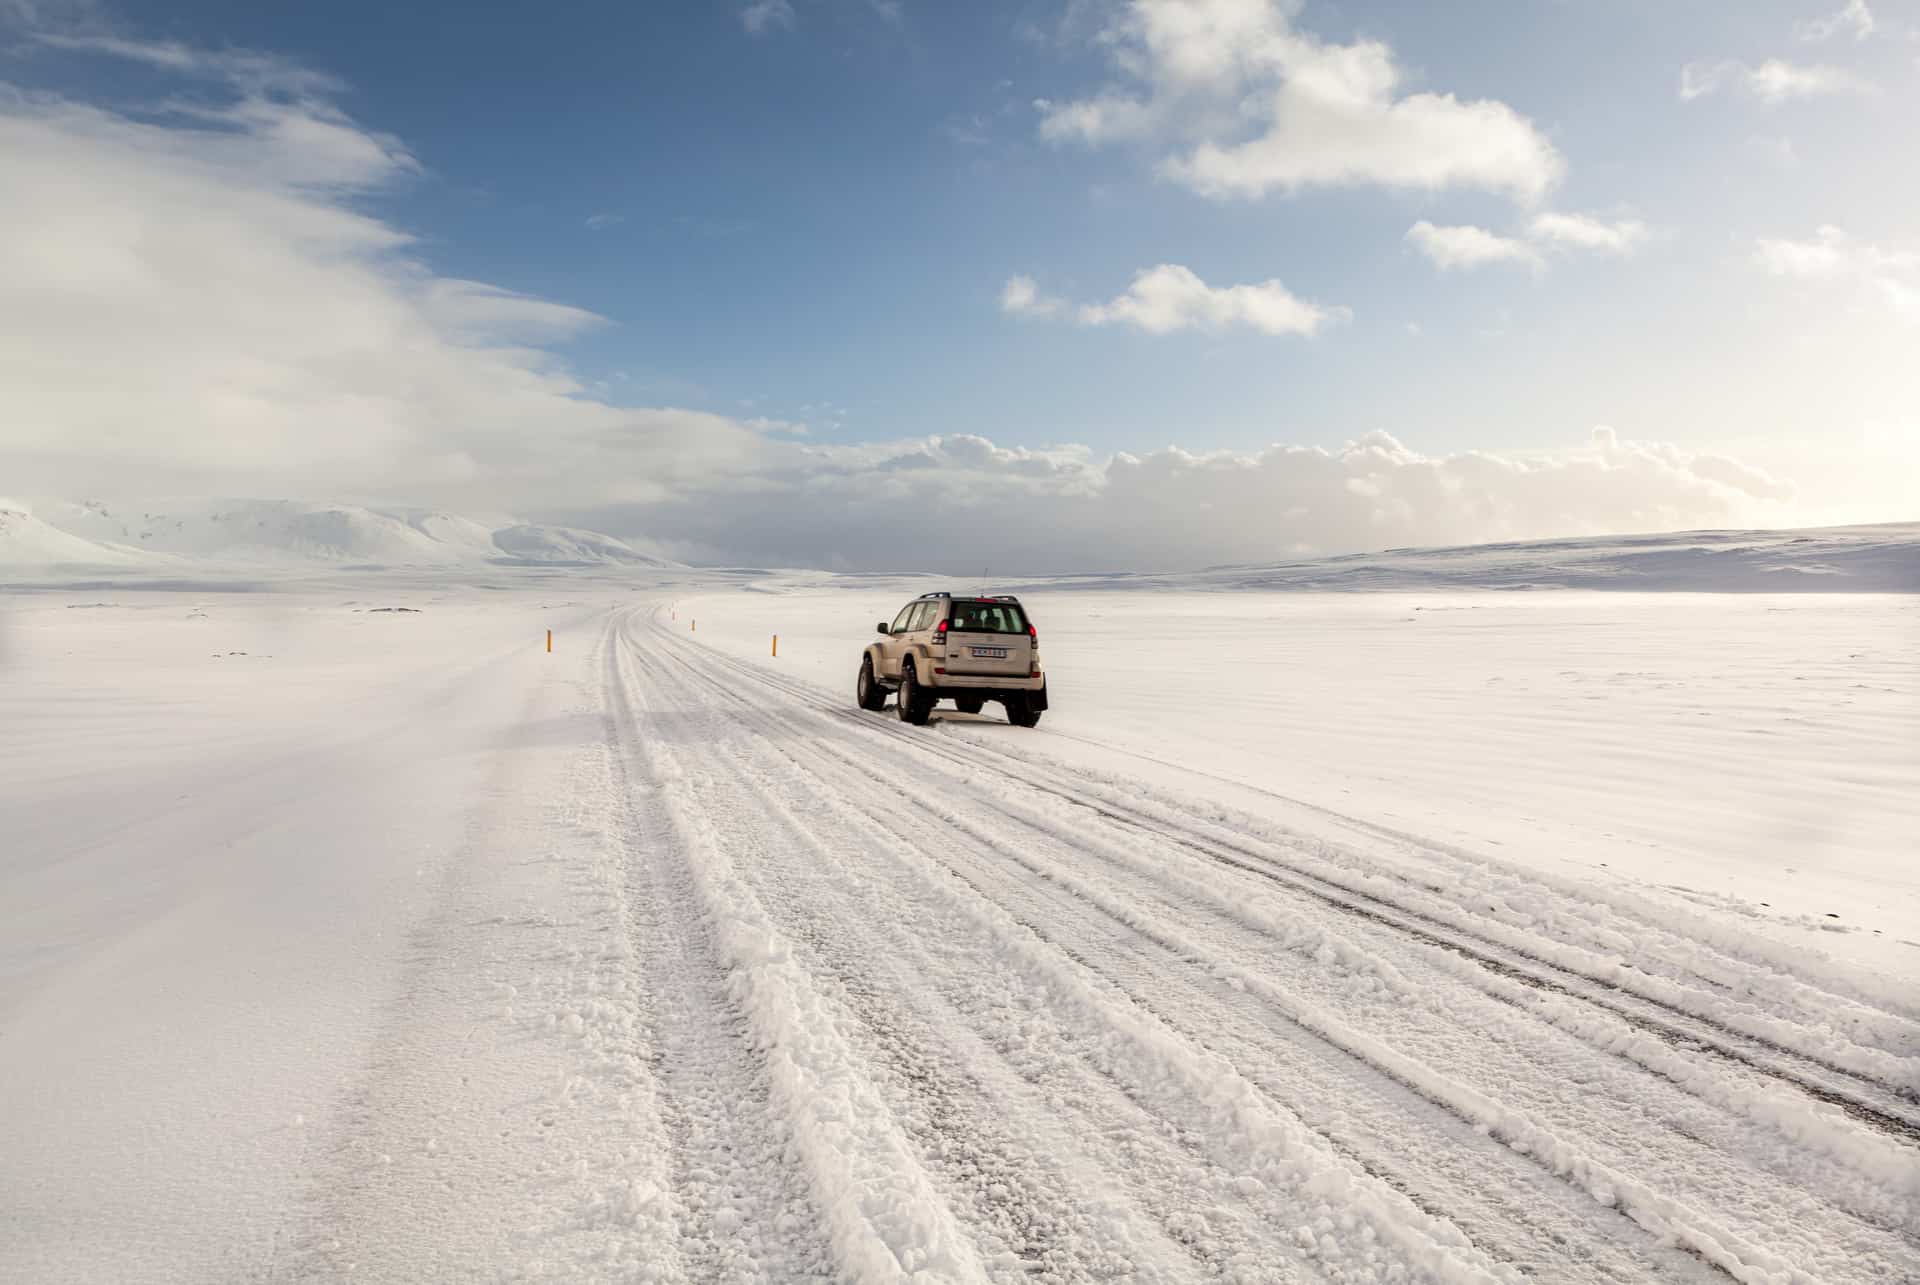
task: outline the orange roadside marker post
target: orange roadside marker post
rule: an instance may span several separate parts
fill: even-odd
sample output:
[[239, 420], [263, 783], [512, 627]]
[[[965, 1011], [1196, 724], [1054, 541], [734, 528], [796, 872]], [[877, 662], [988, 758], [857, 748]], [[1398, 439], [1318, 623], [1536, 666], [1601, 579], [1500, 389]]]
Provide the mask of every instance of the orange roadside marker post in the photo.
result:
[[772, 635], [772, 656], [777, 659], [778, 651], [778, 634]]
[[546, 651], [550, 654], [552, 651], [552, 629], [546, 630]]

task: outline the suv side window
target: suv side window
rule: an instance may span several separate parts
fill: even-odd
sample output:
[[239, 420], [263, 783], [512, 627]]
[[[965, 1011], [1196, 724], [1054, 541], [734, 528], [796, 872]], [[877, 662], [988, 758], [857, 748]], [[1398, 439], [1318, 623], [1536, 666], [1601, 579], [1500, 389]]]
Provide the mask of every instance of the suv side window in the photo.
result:
[[909, 632], [920, 632], [931, 628], [942, 603], [934, 600], [928, 600], [920, 603], [909, 627]]
[[909, 602], [901, 611], [892, 623], [891, 632], [896, 635], [908, 632], [909, 622], [921, 604], [914, 602]]

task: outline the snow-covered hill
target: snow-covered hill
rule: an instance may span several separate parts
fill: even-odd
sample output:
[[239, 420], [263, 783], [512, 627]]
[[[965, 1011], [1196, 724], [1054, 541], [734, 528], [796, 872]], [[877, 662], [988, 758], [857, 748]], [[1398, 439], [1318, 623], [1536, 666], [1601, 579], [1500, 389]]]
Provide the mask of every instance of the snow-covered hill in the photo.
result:
[[1221, 566], [1190, 573], [1073, 577], [1037, 582], [1051, 589], [1070, 587], [1127, 589], [1405, 591], [1447, 589], [1580, 589], [1713, 592], [1920, 592], [1920, 522], [1797, 530], [1704, 531], [1515, 542], [1451, 548], [1417, 548], [1251, 565]]
[[419, 567], [500, 564], [674, 566], [610, 536], [572, 528], [490, 523], [443, 511], [270, 500], [221, 499], [167, 502], [37, 501], [30, 506], [0, 505], [0, 567], [178, 567], [182, 561], [248, 565], [316, 562], [355, 567]]
[[492, 541], [502, 555], [520, 562], [566, 565], [623, 565], [665, 567], [675, 565], [667, 560], [643, 553], [625, 542], [601, 533], [574, 528], [520, 524], [492, 532]]
[[0, 502], [0, 566], [31, 566], [79, 564], [105, 566], [128, 566], [151, 560], [139, 550], [122, 547], [112, 543], [90, 540], [55, 527], [34, 513], [8, 502]]

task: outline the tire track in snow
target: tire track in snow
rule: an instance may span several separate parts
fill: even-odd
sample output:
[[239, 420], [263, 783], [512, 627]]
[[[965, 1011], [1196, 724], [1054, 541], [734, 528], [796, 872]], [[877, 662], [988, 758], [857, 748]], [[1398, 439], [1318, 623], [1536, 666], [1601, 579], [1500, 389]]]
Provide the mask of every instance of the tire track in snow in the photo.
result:
[[[1759, 1014], [1745, 1016], [1695, 1011], [1683, 989], [1619, 961], [1609, 962], [1572, 947], [1575, 965], [1542, 956], [1561, 944], [1535, 939], [1475, 915], [1463, 923], [1464, 908], [1451, 915], [1412, 902], [1418, 890], [1403, 887], [1396, 895], [1327, 875], [1329, 846], [1316, 841], [1306, 854], [1322, 868], [1306, 869], [1273, 842], [1256, 849], [1243, 837], [1222, 836], [1211, 822], [1170, 805], [1149, 808], [1083, 775], [1070, 776], [1046, 763], [968, 738], [970, 755], [845, 709], [817, 706], [818, 692], [726, 656], [703, 652], [731, 671], [802, 698], [811, 710], [895, 739], [912, 752], [940, 758], [977, 773], [982, 767], [978, 752], [1000, 762], [1022, 784], [1160, 840], [1179, 843], [1217, 862], [1246, 870], [1342, 911], [1425, 940], [1523, 984], [1600, 1006], [1667, 1042], [1691, 1051], [1703, 1049], [1787, 1083], [1811, 1097], [1843, 1109], [1866, 1125], [1902, 1139], [1920, 1141], [1920, 1111], [1907, 1081], [1920, 1073], [1920, 1060], [1841, 1042], [1794, 1029], [1795, 1024]], [[1398, 884], [1406, 882], [1395, 872], [1381, 872]]]
[[[1233, 1212], [1211, 1209], [1212, 1221], [1197, 1213], [1189, 1192], [1220, 1193], [1237, 1202], [1230, 1175], [1203, 1169], [1186, 1145], [1164, 1138], [1166, 1124], [1118, 1095], [1111, 1084], [1058, 1056], [1016, 1067], [1007, 1058], [1023, 1040], [1000, 1029], [998, 1045], [972, 1032], [965, 1012], [1005, 1009], [1006, 994], [990, 953], [957, 963], [927, 943], [949, 941], [947, 934], [901, 929], [918, 918], [920, 899], [898, 900], [870, 920], [846, 919], [848, 887], [815, 881], [823, 895], [801, 902], [807, 883], [765, 868], [778, 852], [762, 835], [734, 834], [739, 854], [755, 871], [794, 937], [842, 963], [831, 974], [849, 987], [852, 1015], [868, 1023], [861, 1049], [875, 1058], [878, 1071], [899, 1065], [909, 1078], [896, 1115], [906, 1132], [922, 1137], [925, 1162], [957, 1190], [956, 1211], [984, 1209], [984, 1240], [1005, 1244], [1005, 1225], [1046, 1228], [1042, 1238], [988, 1265], [1008, 1280], [1196, 1279], [1234, 1278], [1287, 1281], [1323, 1278], [1304, 1262], [1289, 1233]], [[773, 782], [735, 761], [698, 774], [717, 792], [706, 797], [714, 813], [733, 815], [776, 808], [790, 818], [789, 833], [823, 861], [856, 878], [775, 794]], [[909, 957], [922, 969], [900, 983], [901, 1002], [861, 1005], [859, 992], [880, 993], [873, 979], [899, 975]], [[736, 749], [742, 737], [735, 718], [710, 714], [705, 735], [715, 744]], [[928, 990], [951, 1025], [941, 1037], [915, 1011], [925, 1011]], [[1009, 1118], [1029, 1135], [1024, 1149], [1002, 1127], [1010, 1099], [1026, 1109]], [[934, 1047], [958, 1042], [959, 1066], [943, 1067], [930, 1056]], [[791, 805], [818, 822], [821, 801], [805, 791]], [[974, 983], [957, 997], [940, 990], [962, 975]], [[754, 789], [754, 807], [728, 792], [742, 784]], [[1078, 1175], [1075, 1191], [1060, 1190], [1062, 1167]], [[863, 840], [836, 831], [836, 837], [860, 850]], [[1082, 1127], [1068, 1128], [1062, 1118], [1075, 1113]], [[809, 778], [786, 771], [783, 782]], [[1102, 1187], [1125, 1187], [1124, 1198]], [[887, 938], [891, 957], [875, 944]], [[1019, 1016], [1031, 1022], [1031, 1004]]]
[[[912, 748], [918, 753], [931, 756], [944, 755], [950, 759], [953, 753], [930, 743], [938, 738], [917, 737], [908, 739], [914, 742]], [[813, 692], [803, 693], [808, 703], [805, 713], [816, 720], [818, 716], [813, 706]], [[960, 765], [967, 771], [977, 775], [983, 770], [977, 762], [965, 762]], [[884, 724], [876, 726], [869, 720], [861, 720], [868, 730], [886, 732], [890, 729]], [[1763, 1251], [1757, 1251], [1751, 1255], [1753, 1262], [1766, 1263], [1770, 1256]], [[740, 676], [758, 679], [762, 677], [758, 671], [747, 669]], [[725, 689], [727, 685], [709, 676], [709, 680], [715, 684], [716, 688]], [[870, 762], [859, 765], [863, 773], [869, 770], [872, 766]], [[1081, 798], [1069, 800], [1079, 806], [1086, 806]], [[702, 651], [698, 654], [704, 660], [710, 658], [712, 654]], [[743, 668], [736, 664], [725, 666], [731, 670], [739, 670]], [[1642, 1191], [1643, 1198], [1652, 1199], [1652, 1194]], [[1033, 784], [1023, 776], [1021, 785]], [[669, 644], [670, 652], [679, 649]], [[1153, 837], [1157, 839], [1164, 837], [1156, 833]], [[1708, 1238], [1717, 1241], [1718, 1237]], [[685, 658], [681, 657], [682, 662], [686, 663]], [[692, 671], [698, 673], [697, 667]], [[1548, 1150], [1554, 1149], [1549, 1145]]]
[[1109, 1279], [1120, 1276], [1146, 1281], [1178, 1279], [1164, 1267], [1168, 1258], [1218, 1263], [1218, 1258], [1170, 1233], [1164, 1246], [1144, 1246], [1135, 1225], [1115, 1227], [1113, 1197], [1063, 1174], [1061, 1156], [1085, 1157], [1075, 1138], [1055, 1131], [1049, 1150], [1020, 1142], [1005, 1121], [1009, 1098], [1021, 1101], [1026, 1128], [1055, 1108], [1027, 1085], [984, 1040], [972, 1037], [964, 1015], [928, 982], [950, 962], [919, 936], [898, 931], [913, 908], [880, 904], [877, 889], [818, 833], [821, 809], [808, 808], [813, 828], [796, 813], [809, 799], [787, 799], [779, 785], [731, 744], [739, 779], [762, 801], [762, 816], [817, 862], [811, 879], [789, 862], [784, 869], [762, 868], [783, 923], [835, 980], [849, 1008], [864, 1026], [863, 1047], [899, 1081], [897, 1118], [916, 1137], [921, 1153], [1005, 1248], [999, 1263], [1047, 1282]]
[[[982, 899], [941, 865], [887, 834], [875, 854], [885, 856], [907, 886], [904, 901], [943, 907], [953, 937], [986, 935], [995, 946], [986, 966], [1024, 981], [1048, 998], [1045, 1036], [1073, 1035], [1069, 1047], [1232, 1178], [1242, 1199], [1264, 1211], [1272, 1231], [1325, 1256], [1319, 1268], [1336, 1280], [1388, 1269], [1394, 1258], [1424, 1279], [1462, 1282], [1513, 1279], [1450, 1224], [1424, 1213], [1391, 1187], [1367, 1175], [1256, 1090], [1225, 1060], [1203, 1055], [1176, 1034], [1142, 1016], [1129, 998], [1072, 966], [995, 904]], [[853, 801], [873, 789], [857, 780], [823, 791], [819, 801], [868, 825], [874, 820]], [[723, 683], [683, 667], [682, 674], [702, 680], [722, 699], [731, 698]], [[686, 659], [669, 651], [664, 655], [684, 667]], [[1346, 1236], [1332, 1237], [1338, 1221]]]
[[[837, 1279], [806, 1180], [787, 1158], [788, 1138], [773, 1108], [768, 1065], [755, 1046], [713, 942], [701, 931], [708, 918], [697, 905], [684, 862], [691, 858], [671, 828], [660, 786], [631, 765], [632, 748], [644, 735], [628, 702], [618, 613], [610, 620], [603, 694], [617, 806], [624, 815], [624, 894], [631, 956], [638, 974], [646, 1059], [668, 1150], [664, 1158], [645, 1153], [662, 1141], [656, 1134], [639, 1136], [638, 1175], [609, 1199], [623, 1219], [667, 1221], [678, 1231], [677, 1260], [637, 1264], [634, 1279], [740, 1282]], [[670, 1187], [658, 1190], [655, 1177], [663, 1158]]]
[[749, 1137], [749, 1145], [772, 1145], [776, 1158], [798, 1157], [821, 1218], [811, 1224], [787, 1210], [776, 1222], [788, 1234], [825, 1230], [833, 1278], [864, 1285], [925, 1273], [932, 1279], [966, 1282], [987, 1280], [975, 1253], [902, 1140], [886, 1108], [839, 1033], [839, 1022], [739, 874], [711, 819], [701, 812], [693, 783], [658, 732], [679, 712], [638, 677], [634, 649], [621, 647], [616, 693], [623, 729], [633, 740], [672, 825], [675, 893], [685, 892], [673, 918], [679, 923], [705, 922], [726, 976], [726, 995], [738, 1006], [765, 1068], [776, 1120]]
[[[1090, 738], [1052, 730], [1051, 735], [1226, 784], [1322, 817], [1363, 838], [1380, 841], [1419, 861], [1441, 861], [1462, 889], [1497, 900], [1502, 890], [1519, 886], [1556, 893], [1576, 914], [1558, 918], [1555, 935], [1587, 941], [1602, 951], [1617, 951], [1621, 944], [1609, 923], [1622, 920], [1638, 933], [1654, 935], [1662, 947], [1679, 951], [1671, 958], [1636, 936], [1636, 965], [1677, 980], [1690, 975], [1723, 993], [1746, 993], [1757, 986], [1816, 1025], [1863, 1028], [1872, 1044], [1903, 1056], [1920, 1055], [1920, 1000], [1890, 978], [1867, 974], [1798, 948], [1741, 934], [1738, 928], [1714, 924], [1624, 888], [1606, 888], [1549, 871], [1520, 869], [1456, 845], [1340, 812], [1253, 783], [1161, 759], [1134, 749], [1105, 745]], [[1390, 873], [1472, 913], [1447, 887], [1409, 877], [1405, 870]], [[1297, 843], [1301, 837], [1288, 831], [1287, 840]]]
[[[1493, 1110], [1492, 1104], [1351, 1031], [1340, 1031], [1343, 1024], [1325, 1014], [1304, 1016], [1303, 1029], [1367, 1065], [1375, 1080], [1385, 1076], [1464, 1118], [1469, 1125], [1498, 1134], [1515, 1150], [1540, 1152], [1542, 1165], [1575, 1183], [1581, 1197], [1589, 1200], [1586, 1241], [1591, 1243], [1591, 1214], [1601, 1209], [1587, 1193], [1603, 1193], [1606, 1207], [1627, 1196], [1628, 1211], [1663, 1235], [1674, 1235], [1692, 1252], [1736, 1271], [1756, 1263], [1768, 1269], [1791, 1271], [1784, 1262], [1758, 1245], [1744, 1244], [1699, 1214], [1575, 1151], [1525, 1120], [1517, 1127], [1506, 1112]], [[1022, 865], [1039, 871], [1017, 848], [989, 834], [981, 834], [947, 808], [921, 799], [916, 802], [940, 822], [942, 834], [965, 833], [987, 854], [987, 871]], [[1085, 966], [1085, 938], [1076, 934], [1074, 947], [1061, 946], [1059, 924], [1044, 926], [1030, 915], [1008, 908], [1015, 920]], [[1177, 970], [1182, 962], [1198, 958], [1217, 968], [1193, 945], [1153, 938], [1169, 955], [1159, 961], [1161, 968]], [[856, 795], [867, 778], [888, 779], [885, 770], [861, 764], [858, 776], [837, 782], [827, 795]], [[1502, 1245], [1502, 1257], [1540, 1259], [1541, 1241], [1517, 1249]], [[1483, 1216], [1476, 1225], [1494, 1233], [1495, 1241], [1512, 1241], [1511, 1229]], [[1103, 909], [1113, 920], [1140, 927], [1140, 918], [1109, 902]], [[1000, 905], [1031, 904], [1030, 889], [1017, 889], [1009, 899], [985, 898]], [[1243, 985], [1275, 997], [1274, 988], [1259, 977], [1244, 975]], [[1294, 1024], [1303, 1025], [1301, 1008], [1278, 997]], [[912, 847], [914, 837], [892, 824], [897, 843]], [[889, 780], [903, 798], [914, 798], [905, 781]], [[955, 875], [979, 893], [976, 880], [955, 870]], [[883, 812], [869, 814], [883, 827], [891, 822]], [[1060, 836], [1043, 830], [1037, 838], [1057, 841]], [[1677, 1268], [1670, 1262], [1659, 1274], [1670, 1277]], [[1564, 1225], [1555, 1234], [1564, 1242], [1569, 1226]], [[1140, 996], [1128, 987], [1129, 997], [1137, 1002]], [[951, 858], [935, 858], [951, 868]], [[1583, 1222], [1576, 1213], [1573, 1228]], [[1419, 1122], [1432, 1130], [1431, 1120]]]

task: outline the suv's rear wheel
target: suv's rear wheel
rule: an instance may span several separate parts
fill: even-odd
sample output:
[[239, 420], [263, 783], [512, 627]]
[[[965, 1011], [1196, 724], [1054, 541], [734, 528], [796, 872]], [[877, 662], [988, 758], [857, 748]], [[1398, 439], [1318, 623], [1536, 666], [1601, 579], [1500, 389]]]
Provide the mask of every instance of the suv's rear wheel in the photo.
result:
[[971, 715], [979, 714], [984, 707], [984, 699], [976, 697], [957, 697], [955, 701], [956, 708], [961, 712]]
[[1033, 728], [1040, 720], [1042, 711], [1034, 707], [1027, 697], [1023, 694], [1018, 696], [1010, 696], [1003, 701], [1010, 724], [1024, 728]]
[[932, 695], [918, 684], [913, 665], [910, 661], [903, 665], [901, 683], [897, 697], [898, 715], [901, 721], [922, 726], [928, 722], [933, 706]]
[[885, 689], [876, 681], [873, 670], [871, 656], [863, 657], [856, 685], [856, 699], [860, 708], [870, 711], [879, 711], [884, 707], [886, 696]]

